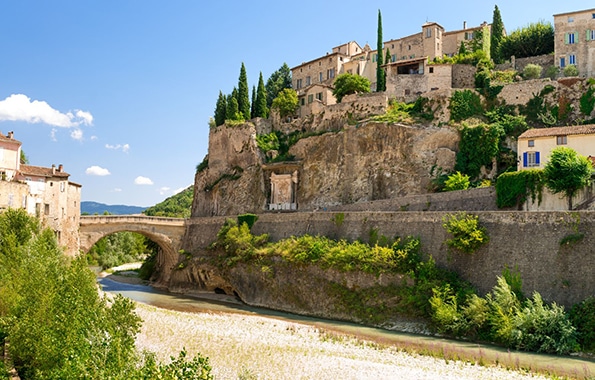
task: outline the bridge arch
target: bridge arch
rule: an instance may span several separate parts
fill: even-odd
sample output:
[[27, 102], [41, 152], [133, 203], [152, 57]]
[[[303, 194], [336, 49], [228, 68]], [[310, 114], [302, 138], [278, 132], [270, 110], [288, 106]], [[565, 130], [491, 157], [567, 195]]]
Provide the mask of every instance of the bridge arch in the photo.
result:
[[147, 237], [156, 243], [160, 248], [156, 264], [157, 268], [160, 272], [160, 281], [168, 284], [173, 268], [178, 263], [180, 249], [181, 249], [186, 228], [186, 224], [184, 219], [174, 218], [123, 215], [109, 215], [107, 216], [81, 216], [80, 220], [79, 237], [79, 242], [80, 250], [87, 253], [96, 242], [108, 235], [119, 232], [133, 232], [138, 233]]

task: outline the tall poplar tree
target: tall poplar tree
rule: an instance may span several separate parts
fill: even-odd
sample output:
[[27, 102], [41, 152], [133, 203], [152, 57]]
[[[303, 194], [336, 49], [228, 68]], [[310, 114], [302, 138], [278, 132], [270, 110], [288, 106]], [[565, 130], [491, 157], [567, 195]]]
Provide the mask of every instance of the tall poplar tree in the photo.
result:
[[267, 99], [267, 94], [263, 79], [262, 72], [260, 73], [258, 84], [258, 88], [257, 90], [254, 105], [255, 103], [255, 117], [260, 117], [265, 118], [268, 116]]
[[501, 42], [504, 37], [504, 28], [503, 23], [499, 9], [496, 4], [493, 13], [493, 18], [491, 28], [491, 44], [490, 48], [491, 52], [491, 56], [495, 63], [502, 63], [502, 58], [500, 52], [500, 46]]
[[381, 92], [386, 90], [385, 75], [384, 69], [382, 68], [383, 62], [383, 48], [382, 25], [381, 13], [378, 9], [378, 26], [377, 33], [378, 31], [377, 40], [377, 60], [376, 65], [377, 63], [376, 74], [376, 91]]
[[220, 90], [216, 106], [214, 118], [216, 127], [217, 126], [222, 125], [225, 123], [227, 107], [227, 100], [226, 98]]
[[251, 115], [250, 114], [250, 107], [249, 90], [247, 76], [245, 66], [243, 62], [242, 62], [238, 84], [238, 93], [237, 100], [239, 112], [242, 114], [245, 120], [249, 120]]
[[254, 85], [252, 89], [251, 104], [251, 109], [250, 114], [251, 112], [251, 118], [255, 118], [256, 117], [255, 113], [256, 101], [256, 88]]

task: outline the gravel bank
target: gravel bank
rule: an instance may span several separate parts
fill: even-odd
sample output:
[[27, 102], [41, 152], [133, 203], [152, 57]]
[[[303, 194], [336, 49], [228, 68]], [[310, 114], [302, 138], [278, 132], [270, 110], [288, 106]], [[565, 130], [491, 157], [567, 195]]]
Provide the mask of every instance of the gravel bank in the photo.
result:
[[186, 313], [161, 309], [137, 303], [137, 312], [144, 321], [142, 330], [137, 339], [138, 348], [155, 352], [163, 361], [175, 355], [185, 346], [190, 356], [197, 352], [209, 357], [215, 379], [321, 379], [375, 379], [417, 379], [547, 379], [543, 376], [512, 371], [506, 369], [405, 353], [393, 347], [384, 347], [371, 343], [320, 330], [315, 327], [263, 317], [232, 314]]

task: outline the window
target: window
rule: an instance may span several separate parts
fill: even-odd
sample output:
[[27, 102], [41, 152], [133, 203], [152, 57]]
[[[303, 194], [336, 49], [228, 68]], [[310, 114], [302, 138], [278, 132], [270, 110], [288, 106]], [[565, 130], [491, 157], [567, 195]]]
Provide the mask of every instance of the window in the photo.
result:
[[588, 41], [592, 41], [595, 40], [595, 30], [587, 30], [586, 40]]
[[536, 167], [540, 165], [540, 152], [524, 152], [523, 155], [523, 167]]
[[569, 55], [569, 60], [568, 58], [569, 64], [574, 65], [576, 65], [576, 56], [574, 54], [570, 54], [572, 55]]
[[473, 38], [473, 32], [465, 32], [465, 40], [472, 40]]
[[308, 96], [308, 104], [312, 103], [313, 101], [313, 96], [314, 95], [310, 94]]
[[296, 82], [296, 89], [298, 89], [302, 88], [302, 79], [297, 79]]
[[335, 77], [335, 70], [333, 67], [332, 69], [328, 69], [327, 72], [327, 79], [331, 79]]
[[565, 43], [568, 44], [575, 44], [576, 40], [576, 32], [571, 32], [573, 33], [566, 33], [565, 36]]
[[534, 140], [528, 140], [528, 147], [534, 147]]
[[305, 105], [305, 99], [303, 96], [300, 100], [300, 105], [303, 106]]
[[397, 58], [396, 59], [396, 54], [393, 54], [391, 57], [391, 62], [395, 62]]
[[432, 36], [432, 32], [431, 28], [426, 28], [426, 38], [430, 38]]
[[319, 72], [319, 82], [323, 82], [323, 73], [321, 72]]
[[434, 68], [433, 67], [429, 67], [429, 73], [434, 73]]
[[560, 60], [560, 67], [563, 68], [566, 66], [565, 63], [565, 57], [561, 57]]
[[408, 50], [411, 50], [411, 45], [408, 45]]
[[574, 18], [572, 17], [568, 17], [568, 22], [570, 23], [574, 22]]
[[378, 54], [374, 54], [372, 60], [372, 62], [376, 62], [377, 60]]
[[322, 101], [322, 92], [320, 92], [316, 94], [316, 99], [320, 101]]
[[311, 78], [312, 77], [308, 76], [306, 78], [306, 86], [309, 86], [311, 83]]
[[561, 136], [557, 136], [556, 138], [556, 141], [557, 145], [566, 145], [567, 143], [567, 136], [565, 135]]

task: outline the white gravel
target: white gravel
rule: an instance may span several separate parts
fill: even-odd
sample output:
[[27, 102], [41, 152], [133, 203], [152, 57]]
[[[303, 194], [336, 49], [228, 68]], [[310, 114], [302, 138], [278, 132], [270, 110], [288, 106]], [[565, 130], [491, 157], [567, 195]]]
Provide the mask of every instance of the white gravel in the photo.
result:
[[198, 352], [209, 358], [215, 379], [315, 379], [319, 380], [332, 379], [396, 379], [400, 380], [415, 379], [542, 379], [547, 378], [534, 374], [517, 372], [498, 367], [488, 367], [477, 364], [442, 359], [406, 353], [393, 347], [381, 347], [376, 344], [323, 331], [311, 326], [263, 317], [235, 314], [186, 313], [161, 309], [137, 303], [137, 312], [144, 321], [142, 330], [137, 339], [138, 348], [155, 352], [163, 361], [175, 356], [184, 346], [191, 356]]

